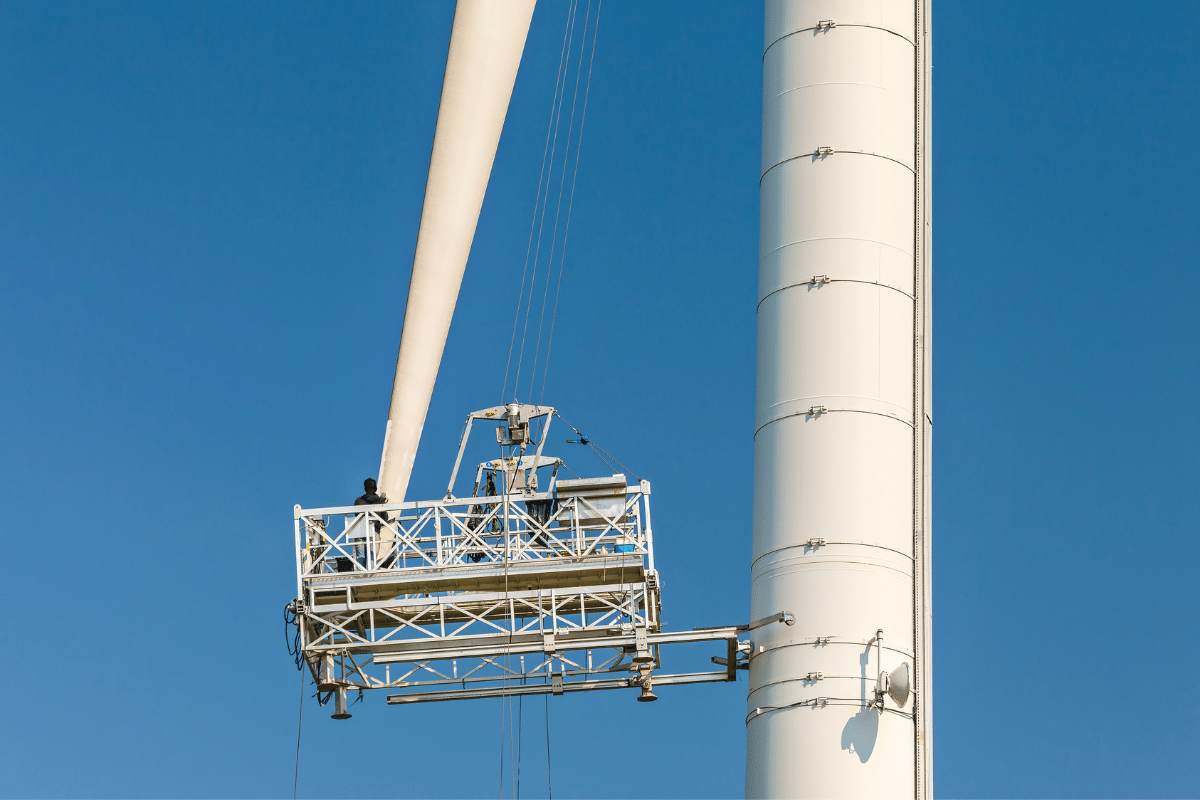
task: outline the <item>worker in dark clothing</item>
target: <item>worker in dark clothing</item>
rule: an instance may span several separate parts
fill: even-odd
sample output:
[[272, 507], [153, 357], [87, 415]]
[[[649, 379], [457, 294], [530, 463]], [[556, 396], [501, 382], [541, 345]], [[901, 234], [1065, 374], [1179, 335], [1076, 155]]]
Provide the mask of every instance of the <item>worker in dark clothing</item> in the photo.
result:
[[382, 495], [377, 492], [377, 482], [373, 479], [369, 478], [364, 481], [364, 487], [365, 493], [355, 500], [355, 505], [376, 505], [383, 504], [387, 502], [386, 496]]
[[[376, 535], [377, 557], [379, 568], [386, 568], [391, 566], [395, 558], [395, 537], [390, 529], [385, 531], [382, 537], [380, 533], [384, 526], [379, 522], [373, 522], [373, 528]], [[378, 505], [388, 503], [386, 496], [377, 492], [377, 482], [373, 479], [369, 478], [364, 481], [364, 494], [355, 500], [354, 505]], [[366, 538], [364, 533], [355, 538], [354, 550], [355, 558], [366, 568]], [[385, 521], [391, 521], [387, 512], [378, 514]]]

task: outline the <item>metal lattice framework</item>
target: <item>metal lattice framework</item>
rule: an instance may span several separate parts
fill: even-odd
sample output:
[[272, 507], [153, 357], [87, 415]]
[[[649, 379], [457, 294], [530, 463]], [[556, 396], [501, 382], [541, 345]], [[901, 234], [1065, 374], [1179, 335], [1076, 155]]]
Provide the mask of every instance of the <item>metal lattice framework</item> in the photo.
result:
[[[322, 691], [337, 693], [341, 706], [347, 689], [392, 689], [388, 703], [630, 687], [641, 689], [641, 699], [653, 699], [651, 685], [735, 680], [749, 647], [736, 637], [753, 626], [709, 628], [673, 633], [661, 631], [660, 579], [655, 568], [649, 481], [629, 483], [624, 475], [557, 480], [560, 459], [542, 455], [545, 425], [534, 456], [515, 453], [478, 466], [472, 497], [453, 497], [453, 480], [444, 500], [294, 510], [298, 599], [291, 606], [298, 621], [300, 652]], [[662, 644], [723, 640], [721, 670], [655, 676]], [[503, 418], [504, 407], [470, 415], [455, 472], [473, 419]], [[518, 414], [501, 441], [526, 443]], [[546, 491], [537, 492], [537, 469], [551, 472]]]

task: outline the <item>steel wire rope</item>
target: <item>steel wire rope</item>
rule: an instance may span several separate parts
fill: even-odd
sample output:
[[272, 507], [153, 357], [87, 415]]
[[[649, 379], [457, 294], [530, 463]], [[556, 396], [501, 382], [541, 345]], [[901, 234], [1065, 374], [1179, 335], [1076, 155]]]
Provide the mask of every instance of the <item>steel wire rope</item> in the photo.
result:
[[[524, 301], [525, 309], [525, 319], [522, 331], [522, 343], [518, 356], [518, 367], [514, 382], [514, 400], [517, 397], [530, 316], [540, 257], [546, 211], [548, 204], [550, 183], [557, 153], [557, 141], [561, 118], [561, 113], [565, 99], [565, 79], [569, 71], [569, 62], [574, 41], [574, 29], [577, 18], [577, 10], [578, 0], [572, 0], [569, 8], [567, 45], [566, 50], [566, 69], [562, 71], [562, 92], [556, 94], [557, 108], [554, 117], [553, 136], [550, 149], [550, 165], [546, 178], [546, 196], [542, 203], [540, 220], [537, 227], [538, 233], [534, 256], [533, 273], [530, 279], [528, 298]], [[553, 258], [552, 253], [547, 265], [547, 283]], [[564, 157], [565, 162], [570, 145], [569, 134]], [[560, 189], [558, 208], [561, 204], [561, 187]], [[552, 245], [556, 235], [556, 227], [552, 237]], [[520, 314], [520, 301], [517, 310], [517, 318]]]
[[503, 800], [504, 791], [504, 748], [505, 744], [504, 737], [504, 707], [505, 697], [501, 694], [501, 719], [499, 743], [500, 743], [500, 772], [498, 797]]
[[300, 673], [300, 696], [298, 718], [298, 725], [296, 751], [294, 779], [294, 783], [293, 800], [296, 800], [298, 789], [298, 774], [300, 759], [300, 750], [302, 723], [302, 717], [304, 690], [304, 675], [302, 670]]
[[548, 800], [552, 800], [552, 775], [551, 762], [550, 739], [550, 724], [548, 710], [548, 701], [549, 695], [543, 694], [545, 705], [545, 720], [546, 742], [547, 764], [548, 794]]
[[[515, 763], [515, 740], [513, 728], [513, 717], [511, 697], [509, 699], [509, 737], [510, 759], [510, 764]], [[516, 789], [516, 770], [510, 768], [511, 777], [513, 785], [513, 790], [512, 795], [515, 799]], [[506, 666], [511, 666], [510, 660], [511, 656], [506, 656]]]
[[516, 781], [515, 800], [519, 800], [520, 796], [520, 786], [522, 755], [523, 713], [523, 694], [518, 697], [518, 720], [517, 724], [516, 763]]
[[[504, 579], [505, 583], [504, 600], [509, 601], [509, 543], [511, 531], [511, 524], [507, 517], [502, 531], [505, 545], [504, 552]], [[515, 622], [512, 618], [510, 606], [508, 642], [506, 648], [503, 684], [504, 688], [508, 688], [511, 671], [511, 646]], [[509, 750], [510, 766], [514, 761], [514, 740], [512, 726], [513, 715], [511, 697], [508, 697]], [[503, 765], [504, 698], [502, 694], [501, 712], [501, 749]], [[514, 797], [517, 790], [517, 782], [519, 778], [519, 762], [516, 770], [510, 769], [514, 783]], [[506, 507], [509, 488], [505, 477], [505, 490], [504, 499]], [[505, 460], [503, 444], [501, 446], [501, 463]], [[501, 799], [503, 796], [503, 770], [501, 776]], [[510, 457], [513, 450], [510, 446]]]
[[[573, 201], [576, 185], [583, 133], [586, 120], [586, 114], [594, 63], [594, 59], [602, 1], [599, 0], [593, 31], [592, 45], [589, 58], [589, 68], [585, 90], [585, 96], [581, 114], [581, 121], [575, 154], [575, 161], [562, 249], [556, 283], [555, 299], [552, 311], [552, 317], [543, 369], [543, 379], [539, 394], [539, 405], [543, 401], [544, 397], [557, 310], [561, 288], [561, 282], [566, 253], [573, 207]], [[586, 18], [585, 20], [585, 42], [586, 40]]]
[[[585, 17], [571, 110], [560, 178], [560, 184], [556, 205], [556, 213], [551, 236], [551, 248], [547, 263], [533, 365], [531, 370], [529, 395], [532, 396], [535, 381], [549, 285], [550, 272], [553, 265], [563, 190], [565, 185], [565, 165], [569, 158], [576, 105], [578, 101], [578, 85], [582, 67], [582, 50], [586, 43], [591, 4], [589, 0]], [[538, 242], [534, 254], [534, 268], [529, 284], [529, 297], [525, 303], [525, 323], [523, 327], [521, 351], [519, 355], [517, 372], [514, 378], [514, 400], [518, 390], [534, 290], [536, 283], [548, 196], [547, 191], [546, 199], [542, 202], [540, 220], [538, 224]], [[564, 257], [576, 183], [584, 117], [581, 117], [580, 133], [576, 148], [576, 155], [564, 237], [564, 242], [556, 284], [555, 302], [552, 313], [551, 332], [554, 324], [561, 285], [562, 262]], [[563, 59], [560, 53], [560, 77], [556, 79], [556, 97], [558, 108], [554, 114], [553, 139], [554, 148], [550, 153], [550, 169], [546, 179], [547, 190], [552, 175], [562, 108], [565, 100], [565, 74], [562, 69]], [[517, 721], [516, 761], [514, 795], [519, 800], [520, 794], [520, 774], [522, 762], [523, 714], [523, 695], [518, 698]], [[516, 325], [520, 315], [530, 245], [527, 244], [526, 265], [523, 269], [519, 300], [514, 317], [514, 322], [502, 391], [502, 402], [507, 392], [507, 378], [511, 365], [511, 354], [515, 339]], [[569, 71], [570, 48], [573, 44], [573, 34], [578, 5], [577, 0], [569, 8], [567, 42], [565, 49], [567, 67]], [[548, 698], [545, 698], [546, 716], [548, 788], [552, 794], [552, 780], [550, 776]], [[585, 91], [584, 115], [589, 90], [594, 58], [595, 35], [589, 62], [588, 82]], [[509, 554], [506, 547], [505, 558], [505, 598], [508, 594], [508, 578]], [[511, 699], [509, 703], [510, 752], [513, 746], [511, 730], [512, 716]], [[546, 379], [544, 365], [541, 391], [544, 397], [544, 388]], [[538, 195], [540, 199], [543, 178], [539, 175]], [[547, 346], [547, 365], [552, 334]], [[507, 540], [511, 532], [506, 525], [505, 536]], [[543, 162], [543, 172], [545, 168], [546, 155], [544, 149]], [[538, 217], [535, 199], [534, 219]], [[509, 644], [513, 634], [510, 622]], [[501, 771], [501, 792], [503, 785], [503, 775]], [[533, 222], [529, 240], [532, 241]], [[559, 92], [560, 85], [564, 91]]]
[[[514, 321], [502, 390], [501, 401], [505, 400], [512, 350], [515, 343], [515, 334], [523, 301], [525, 306], [525, 322], [522, 333], [522, 344], [518, 359], [518, 366], [514, 382], [514, 400], [519, 382], [533, 294], [536, 283], [546, 208], [548, 204], [550, 181], [552, 177], [563, 103], [565, 99], [565, 78], [569, 70], [569, 62], [577, 11], [578, 0], [573, 0], [569, 7], [554, 96], [552, 100], [551, 119], [548, 123], [547, 143], [544, 147], [542, 166], [531, 224], [530, 234], [519, 292], [518, 303], [514, 313]], [[528, 270], [529, 252], [532, 247], [534, 225], [537, 224], [537, 245], [534, 251], [533, 273], [530, 277], [528, 302], [523, 300], [526, 274]], [[505, 600], [509, 593], [509, 555], [507, 545], [504, 556], [505, 566]], [[508, 702], [510, 762], [513, 748], [511, 698]], [[518, 744], [517, 751], [517, 767], [514, 773], [514, 794], [519, 797], [519, 777], [520, 765]], [[511, 667], [511, 655], [506, 653], [504, 687], [508, 686], [508, 677]], [[500, 789], [503, 796], [503, 741], [501, 741], [501, 760]], [[501, 712], [502, 738], [504, 719], [504, 699], [502, 695]], [[543, 176], [547, 190], [545, 200], [541, 199]], [[553, 256], [553, 250], [547, 265], [547, 285]], [[506, 545], [511, 532], [506, 525], [504, 533]], [[508, 639], [511, 646], [513, 632], [511, 619]], [[519, 700], [518, 713], [523, 714], [523, 700]], [[549, 171], [546, 170], [547, 152], [549, 156]], [[539, 222], [538, 205], [541, 201], [541, 214]], [[559, 204], [562, 200], [560, 187]], [[572, 118], [575, 100], [573, 97]], [[539, 320], [539, 338], [541, 322]], [[542, 313], [544, 319], [544, 303]]]
[[[518, 365], [514, 383], [514, 398], [517, 391], [522, 367], [533, 294], [536, 283], [548, 197], [548, 189], [553, 170], [557, 152], [557, 141], [565, 90], [565, 82], [563, 82], [563, 91], [557, 95], [557, 110], [554, 117], [553, 134], [550, 147], [549, 166], [547, 177], [547, 197], [543, 203], [538, 225], [537, 243], [534, 249], [533, 271], [530, 279], [528, 299], [525, 303], [525, 318], [522, 331], [522, 342], [518, 354]], [[575, 22], [577, 18], [577, 10], [578, 0], [572, 0], [569, 10], [568, 25], [568, 36], [566, 52], [566, 62], [569, 67]], [[547, 270], [547, 281], [549, 274], [549, 264]], [[519, 305], [516, 314], [520, 315]]]
[[[500, 738], [499, 736], [500, 754], [499, 797], [503, 800], [504, 790], [505, 737], [504, 736], [506, 715], [505, 708], [505, 702], [507, 698], [502, 693], [500, 697], [501, 701]], [[508, 565], [507, 548], [508, 526], [503, 526], [502, 532], [505, 539], [506, 547], [504, 555], [504, 575], [505, 583], [504, 598], [508, 600]], [[508, 685], [508, 673], [511, 666], [510, 653], [506, 652], [503, 670], [502, 685], [506, 689]], [[494, 496], [494, 485], [489, 477], [489, 482], [485, 484], [485, 496]], [[500, 462], [505, 461], [504, 446], [500, 444]], [[511, 645], [512, 636], [511, 623], [507, 643]], [[508, 492], [507, 481], [505, 483], [505, 496]], [[509, 745], [512, 740], [510, 723]], [[508, 715], [511, 719], [511, 702]]]
[[618, 467], [617, 464], [613, 463], [610, 459], [605, 457], [604, 453], [589, 442], [588, 446], [595, 452], [605, 466], [607, 468], [616, 471]]
[[[550, 253], [547, 264], [546, 279], [544, 283], [543, 300], [540, 311], [538, 331], [535, 341], [534, 359], [531, 371], [529, 397], [533, 397], [533, 387], [535, 382], [546, 306], [548, 295], [550, 272], [553, 267], [561, 209], [561, 202], [565, 186], [566, 167], [570, 157], [572, 135], [574, 131], [574, 121], [578, 95], [579, 81], [582, 71], [583, 49], [586, 45], [588, 25], [590, 21], [591, 0], [588, 0], [576, 71], [576, 75], [563, 160], [563, 166], [560, 173], [560, 185], [556, 201], [556, 214], [552, 231]], [[567, 218], [569, 226], [570, 215], [578, 167], [580, 146], [582, 141], [583, 126], [581, 121], [578, 140], [575, 149], [575, 166]], [[559, 279], [561, 279], [562, 261], [565, 256], [567, 231], [565, 229], [562, 255], [560, 259]], [[592, 72], [589, 67], [589, 86]], [[592, 54], [594, 58], [594, 41]]]
[[588, 439], [584, 443], [591, 448], [604, 463], [611, 468], [607, 461], [615, 463], [618, 467], [627, 472], [641, 483], [640, 477], [630, 469], [626, 467], [593, 442], [564, 418], [559, 412], [555, 411], [554, 413], [578, 435], [583, 439]]
[[[542, 187], [552, 130], [555, 118], [555, 110], [564, 73], [563, 67], [565, 60], [570, 18], [574, 6], [574, 2], [568, 14], [568, 25], [564, 26], [564, 38], [560, 54], [560, 60], [554, 93], [551, 106], [541, 168], [533, 213], [531, 219], [531, 225], [518, 296], [518, 305], [514, 314], [514, 321], [501, 396], [501, 402], [504, 402], [507, 388], [507, 379], [511, 363], [511, 356], [515, 340], [515, 333], [520, 317], [520, 308], [524, 293], [524, 286], [533, 239], [533, 235], [538, 215], [537, 210], [542, 198]], [[550, 184], [547, 176], [546, 185]]]
[[[638, 477], [625, 467], [610, 456], [604, 451], [589, 440], [585, 443], [598, 457], [607, 469], [611, 469], [615, 470], [619, 468], [628, 472], [638, 479]], [[580, 433], [581, 438], [586, 438]]]

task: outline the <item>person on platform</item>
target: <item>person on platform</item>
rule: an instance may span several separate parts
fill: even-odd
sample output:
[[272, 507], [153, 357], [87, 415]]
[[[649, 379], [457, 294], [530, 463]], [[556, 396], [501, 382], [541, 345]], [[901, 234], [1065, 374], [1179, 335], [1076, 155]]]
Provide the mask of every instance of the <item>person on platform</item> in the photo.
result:
[[387, 497], [378, 493], [376, 480], [369, 478], [364, 481], [364, 487], [365, 493], [355, 500], [355, 505], [377, 505], [387, 503]]
[[[376, 520], [373, 524], [377, 545], [377, 561], [380, 568], [388, 568], [393, 562], [395, 557], [394, 546], [394, 536], [389, 529], [381, 537], [382, 524]], [[376, 480], [369, 478], [364, 480], [364, 494], [354, 501], [354, 505], [380, 505], [388, 502], [386, 495], [378, 492]], [[360, 535], [354, 539], [354, 552], [356, 560], [366, 568], [366, 545], [365, 536]], [[385, 521], [390, 521], [389, 515], [385, 512], [378, 515]]]

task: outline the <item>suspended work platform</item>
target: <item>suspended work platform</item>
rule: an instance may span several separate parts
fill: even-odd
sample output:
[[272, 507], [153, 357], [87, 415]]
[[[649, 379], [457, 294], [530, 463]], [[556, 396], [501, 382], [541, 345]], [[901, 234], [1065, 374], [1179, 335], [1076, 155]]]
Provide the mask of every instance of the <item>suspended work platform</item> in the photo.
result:
[[[624, 474], [560, 479], [561, 459], [542, 454], [553, 408], [513, 404], [473, 413], [467, 420], [447, 495], [441, 500], [294, 510], [298, 598], [289, 607], [298, 625], [300, 657], [313, 672], [320, 692], [334, 692], [341, 717], [347, 690], [390, 689], [389, 704], [426, 701], [633, 687], [641, 700], [654, 700], [653, 685], [735, 680], [750, 647], [737, 636], [757, 625], [710, 628], [671, 633], [661, 630], [661, 584], [655, 567], [649, 481], [629, 481]], [[501, 457], [478, 465], [470, 497], [454, 497], [454, 482], [474, 421], [496, 421]], [[721, 670], [660, 675], [660, 648], [667, 643], [719, 641]], [[541, 422], [535, 455], [530, 425]]]

